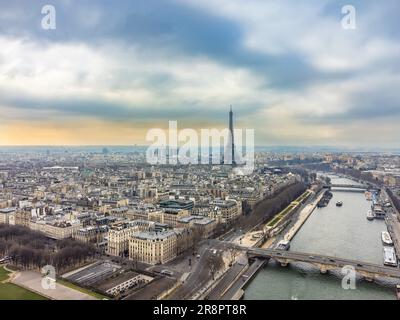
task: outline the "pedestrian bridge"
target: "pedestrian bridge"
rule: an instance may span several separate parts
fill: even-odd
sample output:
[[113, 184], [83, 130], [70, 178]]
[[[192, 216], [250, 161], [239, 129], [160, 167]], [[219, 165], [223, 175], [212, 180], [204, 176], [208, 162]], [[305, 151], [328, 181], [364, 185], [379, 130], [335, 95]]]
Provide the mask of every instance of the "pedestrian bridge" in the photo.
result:
[[279, 250], [255, 248], [242, 248], [242, 250], [246, 250], [249, 258], [254, 257], [262, 257], [275, 260], [283, 266], [285, 266], [293, 262], [304, 262], [309, 263], [319, 268], [322, 274], [328, 272], [329, 270], [340, 269], [346, 266], [353, 266], [355, 270], [367, 280], [372, 281], [377, 277], [387, 277], [400, 279], [400, 269], [395, 267], [389, 267], [377, 265], [360, 261], [329, 256], [322, 255]]

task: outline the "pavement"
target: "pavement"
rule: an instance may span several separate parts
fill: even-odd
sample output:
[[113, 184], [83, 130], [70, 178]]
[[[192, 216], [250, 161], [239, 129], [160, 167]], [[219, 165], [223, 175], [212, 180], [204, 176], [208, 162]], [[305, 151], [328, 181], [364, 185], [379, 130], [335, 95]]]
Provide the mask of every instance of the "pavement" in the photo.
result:
[[298, 218], [291, 229], [285, 234], [284, 239], [289, 241], [293, 238], [316, 208], [317, 204], [319, 201], [323, 196], [323, 191], [317, 198], [310, 203], [305, 205], [301, 210], [299, 214]]
[[[190, 249], [189, 251], [183, 254], [168, 262], [161, 265], [153, 265], [145, 269], [148, 271], [159, 273], [160, 273], [164, 270], [168, 270], [171, 271], [174, 278], [179, 278], [184, 274], [191, 271], [196, 260], [196, 256], [194, 256]], [[189, 265], [189, 259], [191, 260], [192, 264], [192, 266]]]
[[216, 300], [220, 299], [222, 295], [226, 292], [235, 281], [242, 273], [248, 266], [247, 259], [246, 259], [245, 263], [239, 261], [233, 264], [228, 270], [222, 278], [206, 297], [205, 299], [208, 300]]
[[22, 272], [17, 272], [11, 282], [17, 285], [54, 300], [98, 300], [92, 296], [62, 285], [55, 283], [55, 289], [46, 289], [42, 286], [42, 282], [43, 278], [41, 273], [33, 271], [20, 271]]
[[221, 240], [228, 241], [237, 241], [241, 238], [242, 238], [245, 233], [242, 229], [236, 229], [232, 230], [220, 238]]
[[241, 277], [236, 279], [231, 285], [228, 290], [225, 291], [220, 298], [220, 300], [233, 300], [239, 291], [244, 289], [247, 285], [257, 273], [265, 264], [267, 260], [263, 259], [256, 259], [250, 266], [246, 271], [241, 274]]
[[200, 291], [207, 287], [207, 286], [212, 280], [212, 275], [210, 271], [207, 267], [210, 256], [214, 254], [218, 254], [222, 255], [226, 250], [226, 244], [221, 242], [212, 245], [212, 246], [208, 243], [204, 243], [200, 249], [198, 253], [200, 256], [200, 258], [196, 258], [189, 273], [190, 274], [186, 276], [186, 280], [169, 296], [169, 299], [174, 300], [186, 300], [198, 295]]
[[252, 247], [256, 245], [260, 240], [263, 236], [263, 232], [261, 231], [253, 231], [237, 237], [231, 240], [231, 242], [241, 245], [245, 247]]

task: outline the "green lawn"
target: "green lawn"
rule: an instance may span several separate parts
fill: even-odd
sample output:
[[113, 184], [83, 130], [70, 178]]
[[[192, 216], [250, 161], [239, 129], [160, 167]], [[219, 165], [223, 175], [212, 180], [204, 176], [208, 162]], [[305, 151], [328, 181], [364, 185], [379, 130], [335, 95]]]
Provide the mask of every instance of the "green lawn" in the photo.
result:
[[275, 225], [280, 219], [280, 217], [276, 217], [272, 219], [267, 225], [267, 226], [271, 227]]
[[272, 220], [267, 223], [267, 226], [272, 227], [274, 227], [293, 210], [293, 209], [297, 206], [291, 203], [291, 204], [274, 217]]
[[42, 296], [30, 291], [11, 283], [0, 283], [0, 300], [48, 300], [48, 299]]
[[4, 280], [8, 279], [8, 275], [9, 273], [8, 271], [3, 268], [5, 267], [0, 267], [0, 282], [4, 281]]
[[70, 288], [76, 290], [94, 297], [101, 300], [106, 299], [110, 299], [109, 297], [102, 295], [98, 293], [85, 288], [80, 287], [72, 283], [61, 279], [57, 279], [57, 283], [58, 283], [65, 286]]
[[7, 279], [9, 272], [4, 269], [4, 267], [0, 267], [0, 296], [0, 300], [47, 300], [47, 298], [23, 288], [11, 283], [1, 283], [3, 281]]
[[308, 192], [310, 191], [308, 190], [306, 191], [294, 201], [299, 202], [300, 202], [304, 200], [306, 198], [312, 193]]
[[[7, 279], [10, 272], [9, 272], [2, 267], [0, 267], [0, 296], [0, 300], [48, 300], [48, 299], [40, 295], [11, 283], [1, 283], [3, 281]], [[59, 279], [58, 278], [57, 282], [62, 285], [92, 296], [100, 300], [105, 299], [110, 299], [110, 298], [92, 291], [75, 285], [69, 282]]]
[[280, 212], [267, 223], [267, 226], [273, 228], [284, 218], [297, 207], [298, 207], [301, 202], [302, 201], [311, 194], [310, 193], [308, 190], [306, 191], [294, 201], [290, 204], [284, 209]]

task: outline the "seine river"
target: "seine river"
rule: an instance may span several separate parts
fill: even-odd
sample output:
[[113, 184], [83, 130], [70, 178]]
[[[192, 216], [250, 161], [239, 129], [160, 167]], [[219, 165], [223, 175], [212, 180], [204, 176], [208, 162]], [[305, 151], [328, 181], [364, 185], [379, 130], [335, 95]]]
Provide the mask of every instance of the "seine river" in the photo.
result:
[[[316, 208], [292, 241], [291, 250], [296, 251], [342, 257], [383, 265], [382, 252], [381, 231], [387, 230], [383, 220], [368, 221], [365, 216], [372, 203], [366, 200], [364, 193], [332, 190], [333, 196], [328, 206], [324, 208]], [[284, 268], [272, 261], [261, 271], [257, 275], [246, 289], [244, 299], [372, 299], [376, 300], [387, 299], [396, 299], [394, 289], [386, 283], [379, 284], [362, 281], [357, 281], [355, 290], [350, 289], [346, 290], [342, 288], [340, 271], [323, 275], [316, 269], [308, 264], [298, 263]], [[349, 184], [356, 184], [356, 182], [348, 179], [331, 176], [332, 183]], [[343, 202], [343, 207], [335, 207], [338, 200]]]

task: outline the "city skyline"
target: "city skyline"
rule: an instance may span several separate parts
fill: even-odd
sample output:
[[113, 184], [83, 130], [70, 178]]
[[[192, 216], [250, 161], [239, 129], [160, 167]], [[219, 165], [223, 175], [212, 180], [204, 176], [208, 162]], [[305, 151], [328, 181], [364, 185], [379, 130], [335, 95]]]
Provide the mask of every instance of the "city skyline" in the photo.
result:
[[98, 305], [107, 300], [139, 308], [144, 317], [195, 318], [226, 317], [254, 318], [266, 312], [269, 302], [274, 310], [275, 301], [338, 300], [400, 301], [400, 41], [400, 0], [309, 0], [305, 1], [285, 0], [58, 0], [0, 1], [0, 301], [47, 301], [96, 301]]
[[226, 128], [226, 111], [232, 103], [238, 120], [236, 128], [254, 128], [256, 146], [292, 145], [297, 146], [331, 146], [369, 148], [375, 147], [398, 148], [400, 112], [398, 87], [400, 83], [398, 57], [400, 52], [397, 13], [400, 5], [395, 1], [387, 1], [384, 6], [372, 1], [353, 1], [357, 18], [357, 29], [345, 30], [341, 25], [343, 1], [311, 1], [301, 5], [288, 1], [273, 2], [257, 1], [170, 1], [150, 1], [145, 3], [122, 1], [116, 3], [81, 1], [78, 8], [71, 1], [59, 1], [55, 4], [57, 23], [55, 30], [42, 30], [41, 25], [41, 8], [45, 3], [36, 0], [28, 3], [0, 1], [4, 9], [0, 14], [0, 45], [4, 49], [0, 56], [0, 145], [145, 145], [146, 132], [152, 128], [167, 128], [169, 120], [176, 120], [183, 128]]

